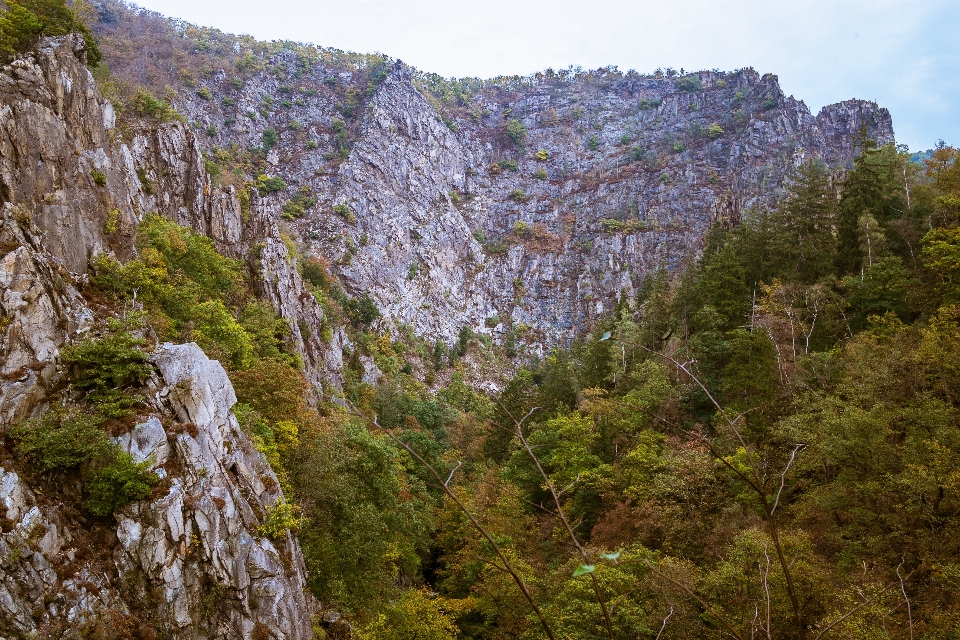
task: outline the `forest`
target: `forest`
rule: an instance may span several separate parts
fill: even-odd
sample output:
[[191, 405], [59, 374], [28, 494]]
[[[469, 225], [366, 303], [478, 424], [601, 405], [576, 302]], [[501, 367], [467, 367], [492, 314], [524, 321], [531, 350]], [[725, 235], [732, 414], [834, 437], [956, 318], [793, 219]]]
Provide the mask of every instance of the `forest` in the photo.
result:
[[[321, 258], [300, 258], [299, 267], [332, 321], [346, 324], [355, 341], [342, 397], [313, 406], [295, 357], [284, 350], [284, 324], [251, 297], [241, 264], [218, 255], [207, 239], [159, 218], [148, 219], [138, 230], [139, 258], [122, 264], [103, 257], [94, 267], [94, 294], [121, 304], [137, 290], [144, 311], [108, 340], [117, 340], [141, 321], [160, 339], [192, 339], [228, 366], [240, 402], [234, 412], [277, 472], [289, 501], [264, 526], [297, 529], [315, 596], [338, 607], [354, 624], [358, 638], [941, 638], [955, 638], [960, 626], [960, 434], [957, 417], [960, 394], [960, 152], [943, 144], [919, 163], [905, 151], [862, 138], [853, 170], [838, 174], [815, 162], [798, 165], [779, 206], [716, 222], [699, 257], [680, 272], [650, 274], [636, 298], [626, 298], [585, 337], [538, 360], [516, 356], [514, 372], [499, 393], [482, 393], [467, 382], [472, 364], [483, 354], [510, 363], [503, 346], [489, 345], [466, 328], [455, 345], [431, 344], [409, 333], [391, 339], [373, 305], [347, 296]], [[91, 413], [104, 424], [124, 417], [110, 399], [91, 394]], [[385, 376], [378, 386], [362, 381], [361, 356], [371, 356]], [[32, 440], [17, 434], [24, 456]]]
[[[318, 396], [301, 374], [302, 364], [285, 339], [290, 329], [254, 292], [250, 264], [218, 254], [210, 239], [149, 213], [136, 230], [136, 257], [123, 264], [103, 253], [94, 258], [84, 296], [116, 317], [100, 335], [63, 350], [70, 374], [62, 406], [7, 431], [3, 443], [46, 489], [78, 485], [77, 506], [95, 522], [163, 487], [163, 480], [119, 451], [107, 436], [131, 428], [150, 372], [146, 355], [158, 341], [195, 342], [226, 367], [237, 393], [236, 418], [275, 471], [285, 495], [258, 533], [269, 538], [296, 531], [314, 596], [349, 619], [359, 640], [709, 638], [960, 639], [960, 193], [960, 150], [942, 144], [921, 159], [899, 146], [879, 146], [863, 133], [853, 167], [840, 171], [813, 160], [796, 165], [779, 204], [715, 222], [700, 252], [679, 269], [648, 274], [636, 296], [627, 296], [580, 339], [533, 359], [464, 327], [454, 345], [425, 340], [410, 327], [388, 327], [368, 296], [349, 296], [322, 257], [304, 254], [286, 237], [300, 273], [326, 313], [325, 341], [333, 328], [344, 327], [351, 338], [343, 389]], [[85, 29], [69, 14], [43, 24], [28, 16], [51, 2], [11, 0], [0, 24], [0, 55], [11, 56], [44, 36]], [[508, 373], [496, 393], [479, 390], [477, 362]], [[364, 380], [364, 359], [372, 359], [384, 376], [377, 385]], [[87, 60], [94, 65], [101, 54], [92, 46]]]

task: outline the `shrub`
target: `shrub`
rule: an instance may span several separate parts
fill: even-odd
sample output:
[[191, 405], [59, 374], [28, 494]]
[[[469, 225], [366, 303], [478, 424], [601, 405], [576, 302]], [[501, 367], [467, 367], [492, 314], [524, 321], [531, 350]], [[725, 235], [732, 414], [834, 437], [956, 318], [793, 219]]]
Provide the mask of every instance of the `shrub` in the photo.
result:
[[119, 226], [120, 210], [115, 208], [108, 212], [104, 225], [104, 232], [106, 235], [110, 235], [114, 233], [118, 230]]
[[518, 171], [518, 165], [515, 161], [508, 159], [502, 159], [498, 161], [497, 165], [501, 170], [505, 170]]
[[141, 500], [149, 496], [153, 487], [160, 481], [157, 475], [150, 471], [151, 461], [147, 460], [141, 463], [135, 463], [130, 454], [114, 446], [109, 461], [101, 467], [89, 473], [84, 482], [84, 492], [87, 496], [87, 508], [92, 514], [103, 517], [110, 514], [132, 502]]
[[309, 186], [303, 185], [298, 191], [294, 198], [286, 202], [283, 207], [283, 218], [290, 220], [304, 216], [316, 203], [317, 199], [311, 196], [311, 190]]
[[596, 135], [592, 135], [589, 139], [587, 145], [591, 151], [595, 151], [600, 146], [600, 142]]
[[520, 189], [514, 189], [509, 193], [508, 197], [512, 200], [516, 202], [521, 202], [525, 200], [526, 196], [525, 192]]
[[107, 183], [106, 176], [103, 172], [97, 169], [95, 169], [90, 172], [90, 174], [96, 185], [101, 187], [106, 186]]
[[84, 38], [86, 49], [86, 61], [89, 66], [96, 66], [101, 62], [102, 55], [91, 32], [72, 9], [67, 6], [64, 0], [5, 0], [6, 9], [0, 9], [0, 56], [9, 57], [16, 53], [28, 50], [43, 36], [60, 36], [79, 32]]
[[526, 222], [522, 220], [518, 220], [514, 225], [513, 230], [516, 234], [523, 236], [528, 232], [529, 226]]
[[727, 86], [727, 82], [723, 79], [718, 79], [715, 84], [716, 87], [721, 89], [726, 87]]
[[488, 328], [493, 328], [497, 326], [501, 321], [498, 315], [494, 315], [487, 317], [484, 321], [484, 325]]
[[542, 168], [538, 168], [534, 173], [534, 177], [539, 180], [548, 180], [549, 176], [546, 170]]
[[269, 176], [262, 174], [257, 178], [256, 187], [261, 196], [276, 192], [286, 188], [286, 184], [280, 177], [274, 176]]
[[707, 131], [708, 135], [711, 139], [715, 139], [724, 134], [724, 132], [721, 126], [717, 122], [713, 122], [708, 126]]
[[543, 149], [539, 149], [534, 155], [534, 158], [539, 161], [545, 161], [549, 159], [549, 154], [547, 150]]
[[676, 85], [679, 90], [693, 92], [701, 90], [702, 86], [699, 76], [695, 74], [690, 74], [680, 78], [676, 81]]
[[211, 94], [210, 90], [206, 87], [199, 87], [196, 92], [197, 96], [204, 100], [208, 100], [211, 98]]
[[271, 540], [277, 540], [283, 537], [288, 530], [295, 531], [299, 528], [299, 519], [301, 511], [299, 506], [287, 502], [281, 499], [276, 504], [269, 508], [267, 515], [264, 521], [257, 529], [257, 535], [268, 538]]
[[733, 100], [735, 105], [739, 106], [745, 101], [745, 96], [740, 90], [736, 90], [734, 94]]
[[777, 105], [777, 100], [772, 96], [768, 95], [764, 101], [763, 104], [764, 109], [769, 110], [775, 108]]
[[44, 472], [60, 472], [78, 468], [89, 461], [107, 454], [111, 445], [108, 436], [100, 427], [103, 421], [101, 417], [77, 411], [67, 412], [61, 408], [47, 413], [40, 419], [27, 422], [9, 429], [8, 434], [16, 442], [15, 449], [17, 454], [29, 460]]
[[149, 117], [164, 122], [180, 119], [180, 116], [168, 101], [156, 98], [153, 94], [144, 89], [140, 89], [133, 98], [132, 104], [134, 112], [140, 115]]
[[674, 153], [682, 153], [685, 149], [685, 148], [684, 144], [680, 141], [675, 141], [672, 146], [672, 149]]
[[265, 152], [268, 151], [278, 143], [279, 139], [277, 132], [272, 127], [264, 130], [262, 137], [262, 147]]
[[453, 640], [458, 637], [460, 631], [449, 612], [451, 608], [442, 597], [429, 593], [427, 589], [408, 589], [401, 597], [374, 620], [357, 631], [356, 637], [360, 640], [407, 640], [413, 638], [420, 640]]
[[518, 120], [514, 119], [508, 119], [504, 126], [504, 133], [514, 144], [520, 146], [524, 144], [526, 140], [527, 130], [525, 126]]
[[620, 144], [623, 146], [629, 145], [632, 139], [631, 138], [630, 134], [626, 133], [623, 133], [620, 139]]
[[628, 153], [628, 155], [632, 160], [639, 161], [644, 158], [645, 152], [643, 148], [639, 146], [633, 146]]
[[352, 224], [356, 222], [356, 217], [348, 205], [344, 203], [341, 203], [333, 206], [333, 213], [339, 216], [349, 223]]
[[103, 412], [110, 417], [121, 417], [129, 413], [129, 408], [136, 401], [136, 397], [124, 392], [127, 388], [141, 384], [153, 371], [147, 360], [147, 355], [143, 350], [145, 340], [130, 333], [122, 323], [114, 320], [110, 326], [110, 332], [102, 337], [88, 339], [72, 347], [63, 349], [63, 362], [74, 369], [74, 385], [77, 389], [88, 392], [87, 399], [102, 406]]

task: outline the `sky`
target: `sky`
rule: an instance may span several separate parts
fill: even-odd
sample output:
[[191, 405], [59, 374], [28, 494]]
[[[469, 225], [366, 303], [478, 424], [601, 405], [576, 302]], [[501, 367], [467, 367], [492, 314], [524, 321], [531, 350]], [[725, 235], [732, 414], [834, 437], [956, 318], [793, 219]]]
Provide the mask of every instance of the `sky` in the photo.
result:
[[732, 70], [748, 66], [777, 75], [784, 92], [804, 101], [815, 115], [822, 106], [852, 98], [871, 99], [890, 110], [898, 142], [918, 151], [932, 148], [940, 138], [955, 146], [960, 145], [960, 0], [265, 0], [135, 0], [138, 5], [197, 24], [265, 40], [292, 40], [363, 53], [379, 52], [446, 77], [524, 75], [548, 68], [560, 69], [572, 65], [590, 69], [612, 65], [645, 73], [659, 68]]

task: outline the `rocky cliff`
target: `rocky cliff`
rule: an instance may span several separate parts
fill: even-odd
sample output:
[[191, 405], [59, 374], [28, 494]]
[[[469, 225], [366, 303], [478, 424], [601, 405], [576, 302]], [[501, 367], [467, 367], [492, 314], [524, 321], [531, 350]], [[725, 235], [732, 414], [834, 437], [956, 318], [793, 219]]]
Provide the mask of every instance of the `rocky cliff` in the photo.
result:
[[[288, 532], [268, 538], [260, 528], [283, 498], [277, 478], [230, 411], [237, 400], [224, 369], [193, 344], [157, 345], [150, 357], [153, 369], [136, 426], [113, 438], [137, 462], [145, 462], [161, 479], [150, 498], [124, 507], [110, 520], [92, 519], [76, 508], [78, 490], [69, 483], [51, 494], [47, 477], [0, 449], [0, 636], [81, 637], [96, 630], [103, 637], [262, 637], [311, 638], [314, 603], [304, 590], [306, 578], [297, 540]], [[8, 427], [70, 400], [62, 396], [66, 375], [60, 356], [63, 347], [102, 330], [106, 309], [82, 294], [89, 258], [99, 252], [112, 252], [123, 259], [133, 254], [133, 235], [141, 214], [150, 207], [212, 236], [225, 252], [240, 253], [239, 205], [231, 192], [211, 189], [193, 135], [181, 124], [142, 130], [126, 145], [115, 140], [113, 110], [101, 96], [83, 62], [83, 39], [69, 37], [41, 42], [37, 50], [0, 69], [0, 336], [0, 438]], [[283, 285], [285, 296], [302, 284], [280, 245], [261, 270], [267, 288]], [[300, 297], [279, 300], [285, 317], [298, 324], [303, 307]], [[138, 172], [163, 175], [162, 190], [145, 193]]]
[[[61, 403], [67, 377], [60, 350], [102, 330], [109, 311], [87, 290], [89, 260], [100, 252], [131, 259], [137, 226], [150, 210], [210, 237], [220, 252], [246, 261], [259, 294], [288, 325], [290, 349], [302, 357], [305, 375], [315, 388], [339, 386], [348, 337], [342, 328], [332, 327], [298, 268], [298, 257], [325, 260], [351, 295], [370, 295], [384, 315], [387, 332], [409, 328], [426, 339], [453, 341], [463, 326], [501, 340], [509, 333], [538, 351], [573, 337], [656, 269], [674, 269], [695, 255], [710, 223], [774, 202], [792, 166], [811, 158], [841, 167], [853, 159], [853, 135], [862, 128], [881, 141], [893, 140], [889, 113], [869, 102], [851, 101], [827, 107], [815, 118], [802, 103], [782, 94], [775, 78], [750, 71], [643, 75], [602, 70], [479, 83], [450, 103], [427, 88], [422, 75], [397, 61], [335, 63], [289, 48], [251, 54], [239, 38], [222, 68], [208, 68], [200, 80], [180, 78], [167, 96], [185, 117], [160, 119], [132, 110], [118, 114], [83, 63], [82, 38], [49, 39], [0, 70], [0, 433]], [[154, 346], [144, 412], [113, 440], [163, 478], [151, 497], [125, 507], [111, 519], [89, 519], [76, 508], [77, 487], [51, 495], [45, 479], [0, 448], [0, 635], [70, 636], [108, 625], [139, 636], [309, 638], [315, 604], [304, 592], [306, 577], [296, 539], [288, 533], [268, 539], [261, 527], [283, 498], [275, 475], [230, 411], [236, 399], [224, 369], [191, 344]], [[132, 63], [119, 48], [105, 52], [116, 68]], [[259, 177], [282, 177], [282, 188], [254, 188]]]
[[99, 34], [137, 45], [106, 56], [112, 68], [160, 87], [194, 126], [209, 158], [247, 158], [259, 148], [269, 151], [253, 172], [282, 178], [286, 187], [255, 200], [252, 207], [271, 220], [285, 216], [308, 252], [327, 260], [351, 294], [370, 294], [393, 326], [407, 325], [424, 337], [452, 342], [463, 326], [501, 338], [509, 331], [523, 336], [533, 349], [568, 340], [615, 304], [621, 294], [633, 295], [647, 273], [660, 269], [673, 270], [697, 252], [706, 229], [719, 217], [735, 218], [776, 201], [793, 166], [817, 158], [837, 169], [853, 162], [855, 137], [861, 129], [882, 143], [894, 140], [890, 113], [871, 102], [853, 100], [826, 107], [815, 117], [803, 102], [782, 94], [776, 76], [753, 71], [639, 74], [612, 69], [548, 71], [530, 77], [453, 82], [423, 74], [398, 61], [283, 43], [265, 44], [167, 21], [156, 15], [103, 1]]

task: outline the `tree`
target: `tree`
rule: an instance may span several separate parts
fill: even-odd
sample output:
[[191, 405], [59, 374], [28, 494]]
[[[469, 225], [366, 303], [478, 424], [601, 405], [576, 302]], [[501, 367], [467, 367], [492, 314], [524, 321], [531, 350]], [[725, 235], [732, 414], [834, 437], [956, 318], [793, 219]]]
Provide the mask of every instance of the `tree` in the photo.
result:
[[5, 0], [6, 9], [0, 9], [0, 55], [8, 57], [31, 48], [40, 37], [61, 36], [71, 33], [79, 33], [85, 38], [87, 65], [96, 66], [101, 61], [102, 55], [89, 29], [80, 20], [74, 11], [66, 5], [65, 0]]

